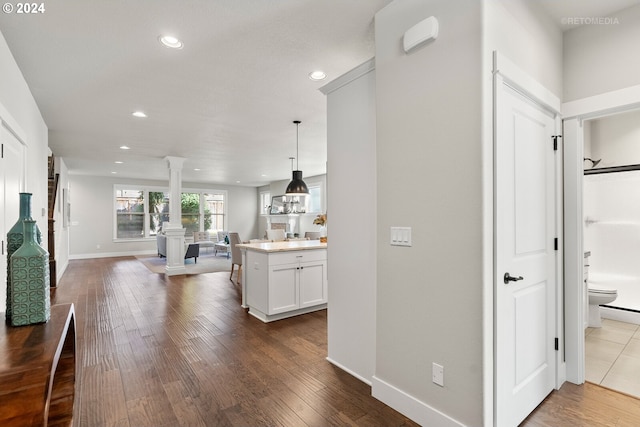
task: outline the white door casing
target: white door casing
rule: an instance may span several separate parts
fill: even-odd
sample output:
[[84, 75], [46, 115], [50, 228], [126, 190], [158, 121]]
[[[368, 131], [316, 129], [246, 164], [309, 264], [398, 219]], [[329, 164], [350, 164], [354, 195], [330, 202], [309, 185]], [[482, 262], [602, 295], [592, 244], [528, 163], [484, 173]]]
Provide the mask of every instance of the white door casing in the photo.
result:
[[3, 242], [2, 251], [0, 258], [0, 312], [5, 312], [6, 306], [6, 288], [7, 262], [6, 255], [7, 247], [6, 236], [11, 227], [15, 224], [19, 216], [19, 194], [24, 188], [24, 146], [8, 128], [0, 120], [0, 142], [2, 145], [2, 157], [0, 160], [0, 218], [2, 218], [0, 225], [0, 235]]
[[[507, 84], [500, 75], [496, 75], [495, 215], [495, 248], [496, 252], [495, 293], [495, 421], [498, 426], [517, 426], [554, 388], [557, 373], [555, 344], [556, 330], [556, 286], [557, 252], [554, 248], [556, 233], [556, 181], [558, 177], [552, 136], [557, 134], [554, 115]], [[512, 277], [521, 280], [504, 282], [506, 272]]]

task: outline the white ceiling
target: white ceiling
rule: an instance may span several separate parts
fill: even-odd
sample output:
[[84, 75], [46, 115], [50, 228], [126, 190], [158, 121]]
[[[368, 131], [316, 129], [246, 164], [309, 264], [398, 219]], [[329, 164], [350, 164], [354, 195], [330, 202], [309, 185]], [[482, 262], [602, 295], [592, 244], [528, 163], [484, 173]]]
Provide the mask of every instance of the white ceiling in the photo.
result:
[[[317, 88], [374, 56], [373, 16], [392, 0], [59, 0], [45, 2], [46, 12], [36, 15], [0, 14], [0, 28], [29, 86], [49, 129], [49, 145], [55, 155], [63, 157], [71, 173], [166, 180], [169, 176], [164, 156], [186, 157], [183, 174], [184, 181], [256, 186], [291, 177], [289, 157], [295, 156], [296, 130], [292, 120], [301, 120], [299, 166], [306, 177], [326, 172], [326, 99]], [[539, 2], [560, 26], [565, 17], [601, 16], [640, 3], [640, 0], [526, 0]], [[160, 34], [172, 34], [183, 40], [184, 48], [176, 51], [162, 46], [157, 39]], [[319, 68], [329, 75], [324, 82], [311, 81], [307, 74]], [[149, 118], [141, 119], [130, 116], [136, 109], [146, 112]], [[129, 151], [119, 149], [120, 145], [131, 146]]]
[[[296, 155], [296, 128], [292, 120], [301, 120], [299, 131], [299, 167], [306, 177], [326, 172], [326, 99], [318, 88], [374, 56], [373, 16], [391, 0], [99, 0], [46, 1], [44, 15], [0, 14], [0, 29], [16, 59], [49, 128], [49, 145], [55, 155], [63, 157], [71, 173], [140, 178], [169, 179], [165, 156], [185, 157], [183, 180], [238, 185], [262, 185], [275, 180], [291, 178], [291, 157]], [[170, 50], [159, 43], [158, 35], [171, 33], [185, 42], [182, 50]], [[319, 68], [329, 76], [322, 82], [310, 81], [308, 74]], [[134, 110], [147, 112], [146, 120], [130, 116]], [[132, 148], [126, 152], [118, 148], [123, 144]]]

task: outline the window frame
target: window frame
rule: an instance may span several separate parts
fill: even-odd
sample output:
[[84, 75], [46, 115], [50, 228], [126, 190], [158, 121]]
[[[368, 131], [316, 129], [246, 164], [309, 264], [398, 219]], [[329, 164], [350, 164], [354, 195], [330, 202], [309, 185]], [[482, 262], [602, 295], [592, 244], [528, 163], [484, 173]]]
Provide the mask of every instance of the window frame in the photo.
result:
[[[147, 241], [155, 240], [156, 235], [150, 235], [150, 213], [148, 210], [149, 192], [157, 192], [170, 193], [170, 188], [161, 186], [126, 184], [114, 184], [112, 194], [112, 241], [116, 243]], [[118, 221], [118, 213], [117, 192], [120, 190], [131, 190], [143, 192], [143, 216], [144, 214], [143, 227], [144, 237], [126, 238], [118, 237], [117, 233]], [[221, 213], [216, 213], [222, 217], [223, 228], [227, 227], [228, 209], [229, 200], [227, 190], [196, 188], [185, 188], [181, 188], [181, 193], [198, 193], [200, 197], [199, 212], [199, 231], [204, 231], [205, 194], [218, 194], [222, 195], [223, 208]]]

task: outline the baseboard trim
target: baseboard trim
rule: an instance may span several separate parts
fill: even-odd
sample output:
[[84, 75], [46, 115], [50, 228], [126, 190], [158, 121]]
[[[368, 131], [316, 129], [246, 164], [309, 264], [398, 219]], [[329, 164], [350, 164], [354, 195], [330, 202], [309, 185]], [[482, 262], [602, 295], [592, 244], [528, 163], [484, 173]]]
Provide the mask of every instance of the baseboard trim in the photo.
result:
[[180, 266], [167, 266], [165, 270], [165, 274], [168, 276], [182, 275], [186, 275], [186, 269], [184, 265]]
[[147, 255], [153, 255], [158, 253], [154, 250], [144, 250], [142, 251], [137, 251], [115, 252], [94, 253], [78, 254], [69, 255], [69, 260], [88, 259], [99, 258], [122, 257], [126, 256]]
[[601, 317], [604, 318], [629, 323], [640, 325], [640, 313], [631, 311], [627, 311], [608, 307], [601, 306], [600, 309]]
[[367, 379], [363, 377], [355, 372], [347, 368], [343, 365], [337, 362], [329, 357], [326, 357], [326, 360], [333, 365], [353, 376], [366, 384], [372, 387], [372, 383], [370, 379]]
[[421, 425], [427, 426], [450, 427], [464, 427], [464, 425], [454, 419], [408, 394], [392, 385], [378, 378], [374, 374], [372, 388], [372, 396], [399, 412]]
[[62, 277], [67, 268], [69, 263], [68, 260], [63, 264], [64, 265], [58, 266], [57, 270], [56, 274], [57, 272], [56, 282], [59, 284]]

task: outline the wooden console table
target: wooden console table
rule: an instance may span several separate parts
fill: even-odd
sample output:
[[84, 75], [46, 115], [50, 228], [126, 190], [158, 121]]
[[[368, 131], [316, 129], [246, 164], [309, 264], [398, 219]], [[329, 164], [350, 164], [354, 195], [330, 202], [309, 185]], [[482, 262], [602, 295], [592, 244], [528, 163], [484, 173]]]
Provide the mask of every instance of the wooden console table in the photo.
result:
[[15, 327], [11, 327], [4, 322], [0, 325], [0, 426], [7, 427], [30, 426], [71, 426], [72, 422], [75, 391], [75, 372], [76, 368], [75, 343], [75, 316], [73, 304], [52, 305], [50, 321], [44, 324]]

